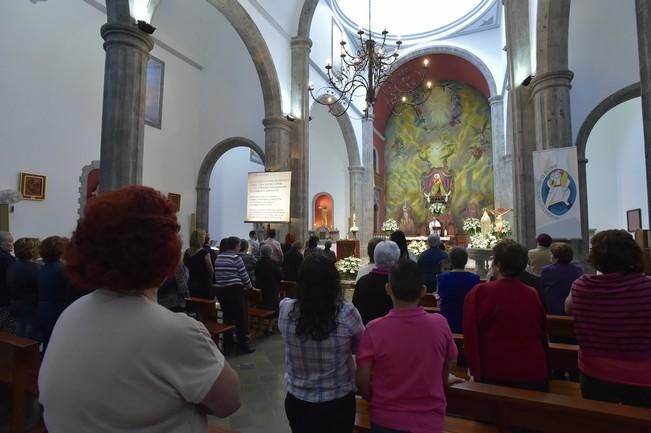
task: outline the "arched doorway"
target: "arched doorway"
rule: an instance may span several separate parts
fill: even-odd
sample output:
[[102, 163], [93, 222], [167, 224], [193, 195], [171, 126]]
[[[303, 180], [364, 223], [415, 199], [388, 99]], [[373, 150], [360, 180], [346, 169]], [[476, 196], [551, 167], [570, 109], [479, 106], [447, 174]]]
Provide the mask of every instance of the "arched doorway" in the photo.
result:
[[196, 189], [197, 193], [196, 224], [197, 228], [209, 229], [210, 184], [211, 175], [216, 164], [220, 157], [228, 151], [237, 147], [245, 147], [254, 151], [264, 163], [265, 156], [263, 151], [256, 143], [249, 139], [242, 137], [232, 137], [222, 141], [214, 146], [208, 153], [204, 159], [199, 170]]

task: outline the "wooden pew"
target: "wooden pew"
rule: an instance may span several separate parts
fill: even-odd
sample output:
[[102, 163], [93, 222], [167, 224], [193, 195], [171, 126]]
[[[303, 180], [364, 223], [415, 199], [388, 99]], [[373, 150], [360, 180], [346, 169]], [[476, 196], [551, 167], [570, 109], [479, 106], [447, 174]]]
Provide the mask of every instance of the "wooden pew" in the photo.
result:
[[[495, 427], [482, 423], [470, 420], [447, 416], [446, 415], [444, 433], [497, 433], [497, 429]], [[358, 396], [357, 395], [356, 405], [355, 431], [358, 433], [365, 433], [370, 432], [371, 424], [368, 406], [368, 401], [365, 400]]]
[[229, 324], [219, 323], [216, 302], [213, 300], [201, 298], [191, 297], [185, 299], [188, 308], [196, 314], [197, 320], [204, 324], [217, 344], [219, 344], [219, 339], [220, 335], [226, 332], [235, 330], [235, 326]]
[[279, 290], [279, 301], [287, 297], [292, 298], [296, 297], [296, 281], [281, 280]]
[[649, 433], [651, 424], [651, 410], [609, 403], [575, 398], [493, 385], [469, 382], [464, 382], [447, 388], [448, 413], [458, 416], [469, 417], [498, 427], [500, 433], [518, 429], [525, 429], [542, 433]]
[[247, 315], [249, 322], [247, 329], [256, 328], [256, 337], [262, 334], [264, 330], [263, 324], [266, 320], [268, 323], [267, 330], [272, 331], [274, 325], [273, 320], [275, 314], [275, 310], [262, 309], [257, 306], [261, 300], [261, 291], [258, 289], [254, 289], [246, 291], [248, 306], [247, 311]]
[[425, 293], [421, 298], [419, 302], [419, 305], [423, 307], [434, 308], [438, 307], [437, 306], [437, 300], [433, 293]]
[[[573, 373], [578, 372], [578, 346], [576, 345], [557, 343], [549, 343], [549, 357], [550, 367], [555, 370], [566, 370]], [[459, 354], [462, 354], [464, 349], [464, 338], [463, 334], [454, 333], [453, 338], [457, 347]]]
[[575, 340], [575, 335], [574, 318], [571, 316], [547, 315], [547, 320], [546, 322], [548, 335], [551, 339], [558, 338], [566, 340], [570, 339]]
[[[35, 341], [4, 332], [0, 332], [0, 382], [11, 387], [11, 408], [9, 433], [25, 433], [26, 410], [29, 397], [38, 397], [38, 373], [40, 366], [40, 360], [39, 343]], [[29, 432], [33, 433], [46, 431], [42, 421]]]

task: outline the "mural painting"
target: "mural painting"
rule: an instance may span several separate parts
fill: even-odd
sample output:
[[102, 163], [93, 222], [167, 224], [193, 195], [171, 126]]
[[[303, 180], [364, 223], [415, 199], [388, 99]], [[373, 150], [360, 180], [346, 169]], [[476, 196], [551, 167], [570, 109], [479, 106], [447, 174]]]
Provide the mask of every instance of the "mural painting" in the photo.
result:
[[[475, 89], [459, 81], [439, 81], [426, 91], [432, 92], [422, 105], [399, 104], [395, 106], [385, 128], [386, 148], [386, 217], [395, 219], [408, 235], [425, 235], [429, 233], [430, 224], [435, 217], [449, 233], [460, 232], [463, 219], [467, 217], [480, 217], [483, 208], [493, 208], [493, 169], [489, 104], [487, 98]], [[438, 214], [434, 215], [430, 208], [433, 203], [440, 203], [436, 209]]]

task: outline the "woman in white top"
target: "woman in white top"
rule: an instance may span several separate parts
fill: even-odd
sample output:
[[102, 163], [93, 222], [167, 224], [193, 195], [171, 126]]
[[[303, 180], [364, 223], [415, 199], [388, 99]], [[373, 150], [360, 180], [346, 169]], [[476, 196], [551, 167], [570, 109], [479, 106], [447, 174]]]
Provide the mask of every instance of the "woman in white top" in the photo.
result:
[[141, 186], [131, 186], [101, 194], [89, 201], [65, 254], [67, 273], [77, 287], [98, 289], [78, 300], [65, 310], [56, 323], [39, 375], [39, 398], [44, 407], [45, 424], [50, 433], [92, 432], [97, 433], [205, 433], [207, 429], [206, 412], [223, 418], [233, 413], [240, 407], [239, 378], [220, 353], [205, 326], [184, 314], [172, 312], [157, 304], [157, 288], [174, 273], [180, 257], [181, 244], [174, 206], [157, 191]]

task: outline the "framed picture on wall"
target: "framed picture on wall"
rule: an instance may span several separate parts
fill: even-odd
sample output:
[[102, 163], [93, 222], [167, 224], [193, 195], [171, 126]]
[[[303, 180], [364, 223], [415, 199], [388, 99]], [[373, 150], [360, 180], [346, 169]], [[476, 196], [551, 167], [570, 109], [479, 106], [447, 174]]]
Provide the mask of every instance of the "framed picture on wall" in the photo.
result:
[[642, 225], [641, 210], [640, 208], [636, 209], [626, 210], [627, 218], [627, 232], [635, 232], [638, 230], [642, 229]]
[[181, 199], [181, 195], [177, 193], [168, 193], [168, 200], [169, 200], [174, 204], [176, 212], [179, 212], [180, 210]]
[[149, 125], [156, 128], [161, 129], [162, 123], [162, 108], [163, 94], [164, 72], [164, 62], [154, 56], [150, 56], [147, 64], [146, 83], [145, 112], [145, 124]]
[[20, 181], [19, 190], [25, 200], [45, 200], [46, 176], [42, 175], [20, 172]]

